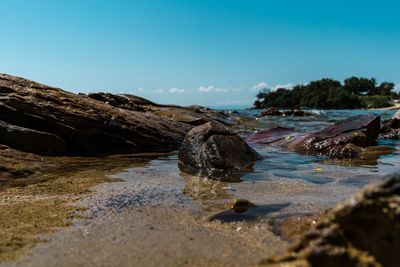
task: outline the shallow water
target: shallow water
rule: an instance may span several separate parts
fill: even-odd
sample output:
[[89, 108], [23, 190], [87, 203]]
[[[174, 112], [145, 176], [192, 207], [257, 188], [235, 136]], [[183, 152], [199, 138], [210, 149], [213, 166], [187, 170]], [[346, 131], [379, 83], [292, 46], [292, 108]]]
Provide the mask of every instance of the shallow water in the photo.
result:
[[[323, 157], [301, 155], [276, 148], [259, 145], [253, 146], [264, 158], [255, 164], [254, 171], [243, 176], [242, 181], [236, 183], [220, 182], [192, 176], [179, 172], [177, 151], [167, 154], [125, 155], [91, 159], [59, 159], [66, 163], [64, 168], [57, 170], [57, 175], [70, 182], [72, 173], [76, 183], [85, 176], [111, 176], [123, 179], [117, 182], [97, 185], [94, 189], [94, 193], [79, 201], [86, 209], [84, 216], [93, 220], [77, 220], [75, 226], [61, 230], [56, 235], [34, 249], [32, 256], [28, 255], [14, 266], [85, 266], [89, 265], [132, 266], [160, 266], [177, 266], [176, 262], [184, 257], [187, 266], [208, 266], [219, 260], [221, 266], [245, 266], [257, 263], [261, 258], [273, 255], [285, 249], [288, 244], [284, 239], [275, 235], [275, 226], [288, 217], [318, 213], [353, 195], [367, 184], [381, 180], [384, 175], [399, 171], [399, 160], [398, 150], [400, 145], [398, 141], [380, 140], [379, 144], [394, 149], [390, 154], [371, 157], [365, 160], [329, 160]], [[235, 129], [244, 136], [256, 131], [278, 126], [292, 127], [297, 130], [308, 131], [318, 130], [336, 121], [356, 114], [377, 113], [385, 119], [391, 117], [394, 111], [315, 111], [317, 115], [312, 117], [272, 117], [255, 120], [256, 111], [241, 110], [239, 115], [248, 117], [247, 123]], [[233, 199], [246, 199], [255, 204], [242, 213], [236, 213], [229, 209]], [[30, 189], [37, 198], [37, 192], [48, 195], [48, 191], [43, 191], [42, 184], [37, 183], [38, 190]], [[59, 258], [64, 259], [60, 265]]]
[[[352, 116], [367, 114], [378, 115], [384, 120], [391, 118], [396, 111], [390, 110], [310, 110], [305, 110], [315, 115], [312, 116], [299, 117], [291, 116], [274, 116], [258, 117], [256, 122], [254, 125], [256, 129], [254, 130], [260, 130], [277, 127], [278, 126], [293, 128], [297, 131], [311, 132], [319, 130], [337, 121], [345, 119]], [[255, 118], [260, 114], [262, 110], [249, 110], [244, 109], [240, 110], [224, 110], [224, 112], [232, 115], [236, 114], [241, 117]]]
[[[284, 151], [278, 148], [259, 145], [253, 146], [264, 158], [255, 164], [254, 171], [243, 176], [241, 182], [235, 183], [217, 182], [187, 175], [180, 172], [177, 166], [178, 161], [176, 153], [150, 161], [149, 167], [128, 169], [122, 176], [126, 180], [131, 182], [154, 183], [153, 189], [147, 199], [147, 203], [155, 202], [160, 203], [171, 197], [178, 203], [190, 200], [199, 202], [206, 213], [225, 209], [230, 201], [236, 198], [243, 198], [255, 203], [261, 207], [271, 205], [282, 205], [282, 208], [269, 212], [264, 212], [261, 208], [258, 215], [264, 215], [272, 217], [284, 214], [314, 213], [324, 210], [349, 197], [367, 184], [381, 180], [384, 175], [400, 171], [400, 159], [398, 150], [400, 146], [400, 142], [396, 141], [380, 140], [377, 145], [384, 145], [393, 148], [393, 152], [389, 154], [373, 157], [366, 160], [344, 160], [336, 161], [317, 156], [310, 156]], [[318, 130], [337, 121], [353, 115], [364, 114], [378, 114], [383, 119], [389, 119], [395, 111], [345, 110], [329, 110], [327, 111], [313, 111], [317, 115], [310, 117], [269, 117], [254, 121], [255, 131], [262, 130], [278, 126], [292, 127], [298, 130], [310, 132]], [[248, 110], [239, 110], [240, 116], [253, 117], [260, 111]], [[138, 200], [134, 199], [127, 203], [135, 206]], [[251, 131], [241, 131], [241, 135], [249, 135]], [[147, 196], [141, 192], [141, 197]]]

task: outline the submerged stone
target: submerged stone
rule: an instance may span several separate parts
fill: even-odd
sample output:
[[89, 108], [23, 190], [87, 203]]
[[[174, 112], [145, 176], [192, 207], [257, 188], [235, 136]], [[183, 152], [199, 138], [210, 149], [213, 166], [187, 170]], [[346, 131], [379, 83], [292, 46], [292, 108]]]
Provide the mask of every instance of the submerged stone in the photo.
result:
[[255, 205], [249, 201], [245, 199], [236, 199], [232, 202], [231, 207], [231, 209], [236, 212], [241, 213], [239, 212], [244, 212], [250, 207], [254, 207]]

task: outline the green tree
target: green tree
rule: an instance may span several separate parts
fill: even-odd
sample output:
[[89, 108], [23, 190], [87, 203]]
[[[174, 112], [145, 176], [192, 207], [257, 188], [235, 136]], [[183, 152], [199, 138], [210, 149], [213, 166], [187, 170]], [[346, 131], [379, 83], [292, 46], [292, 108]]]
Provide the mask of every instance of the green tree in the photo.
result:
[[375, 95], [376, 93], [376, 79], [374, 78], [369, 79], [365, 78], [355, 77], [354, 76], [349, 78], [344, 81], [344, 89], [349, 92], [352, 93], [359, 95]]
[[257, 94], [257, 100], [253, 103], [256, 108], [276, 107], [281, 108], [299, 108], [303, 107], [312, 108], [325, 108], [323, 109], [342, 108], [350, 109], [357, 108], [380, 107], [391, 106], [391, 99], [399, 96], [394, 90], [395, 85], [390, 82], [384, 82], [377, 86], [376, 79], [372, 78], [371, 79], [355, 77], [352, 77], [345, 80], [344, 85], [340, 82], [336, 80], [327, 78], [311, 82], [304, 85], [297, 85], [290, 89], [280, 88], [275, 91], [269, 91], [263, 90]]
[[395, 86], [395, 84], [391, 82], [382, 82], [377, 89], [378, 89], [377, 92], [378, 90], [377, 94], [381, 95], [385, 95], [387, 96], [392, 95], [392, 91], [394, 90]]

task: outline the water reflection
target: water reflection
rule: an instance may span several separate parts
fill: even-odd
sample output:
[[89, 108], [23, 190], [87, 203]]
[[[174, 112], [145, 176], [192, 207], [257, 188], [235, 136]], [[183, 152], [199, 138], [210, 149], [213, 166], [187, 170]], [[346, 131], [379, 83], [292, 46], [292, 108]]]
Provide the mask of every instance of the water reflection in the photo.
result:
[[234, 192], [227, 182], [223, 182], [194, 176], [181, 172], [180, 175], [185, 179], [185, 186], [182, 192], [196, 201], [200, 201], [203, 206], [203, 210], [209, 212], [215, 212], [208, 216], [207, 220], [212, 221], [216, 220], [224, 222], [249, 221], [257, 220], [273, 212], [278, 211], [288, 206], [291, 203], [275, 204], [268, 204], [256, 205], [246, 200], [239, 200], [240, 204], [238, 208], [238, 201], [234, 196], [233, 192]]
[[148, 168], [150, 161], [168, 155], [165, 153], [144, 153], [142, 154], [137, 154], [117, 155], [101, 157], [50, 157], [41, 159], [47, 164], [33, 162], [33, 164], [43, 164], [43, 172], [38, 172], [34, 174], [11, 179], [0, 179], [0, 191], [15, 187], [20, 187], [31, 186], [49, 181], [67, 180], [79, 172], [92, 173], [94, 179], [102, 177], [103, 180], [108, 180], [107, 176], [119, 173], [129, 168], [135, 168], [139, 167]]
[[192, 198], [193, 200], [201, 202], [203, 206], [205, 211], [213, 211], [220, 210], [226, 208], [229, 201], [234, 198], [230, 192], [230, 188], [229, 183], [190, 175], [180, 171], [180, 176], [184, 179], [185, 183], [183, 191], [184, 194]]
[[[205, 215], [212, 214], [207, 218], [226, 221], [255, 220], [264, 216], [271, 218], [278, 214], [313, 213], [324, 210], [349, 197], [368, 183], [379, 180], [386, 174], [400, 171], [399, 141], [379, 140], [378, 147], [372, 147], [363, 150], [361, 160], [332, 160], [325, 157], [301, 155], [274, 147], [255, 145], [253, 146], [264, 158], [254, 165], [254, 171], [243, 175], [240, 183], [232, 183], [219, 181], [193, 176], [180, 171], [178, 167], [178, 161], [176, 153], [150, 162], [150, 167], [136, 168], [131, 169], [128, 174], [128, 179], [135, 183], [142, 183], [157, 190], [150, 190], [149, 202], [159, 199], [155, 194], [169, 195], [177, 190], [196, 203], [200, 203]], [[326, 111], [323, 115], [312, 118], [280, 118], [256, 120], [248, 117], [244, 122], [247, 126], [241, 128], [243, 134], [251, 128], [258, 129], [264, 129], [278, 126], [291, 127], [303, 131], [315, 131], [338, 120], [360, 113], [370, 113], [374, 111]], [[234, 211], [230, 205], [237, 198], [250, 200], [257, 205], [248, 207], [242, 212]], [[390, 113], [379, 112], [389, 118]], [[144, 195], [143, 190], [137, 193]], [[170, 198], [175, 201], [180, 198]]]
[[217, 220], [223, 222], [227, 222], [250, 221], [254, 221], [259, 219], [271, 213], [279, 211], [289, 206], [291, 203], [285, 203], [281, 204], [277, 204], [259, 205], [252, 206], [248, 208], [241, 212], [236, 211], [233, 209], [227, 209], [212, 215], [207, 219], [210, 221]]

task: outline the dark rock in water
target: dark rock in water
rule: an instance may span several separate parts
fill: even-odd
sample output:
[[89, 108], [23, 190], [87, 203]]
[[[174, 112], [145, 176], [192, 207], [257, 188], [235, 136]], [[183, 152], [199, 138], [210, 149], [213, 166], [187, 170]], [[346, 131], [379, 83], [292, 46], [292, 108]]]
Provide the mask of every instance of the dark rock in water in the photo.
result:
[[295, 130], [291, 128], [281, 127], [277, 127], [272, 129], [264, 131], [259, 132], [250, 136], [246, 139], [249, 142], [251, 142], [263, 144], [271, 144], [284, 140], [290, 140], [293, 138], [292, 134], [294, 134]]
[[261, 159], [260, 155], [238, 136], [222, 125], [214, 122], [210, 122], [194, 128], [186, 135], [179, 152], [179, 166], [182, 171], [193, 175], [221, 180], [228, 180], [239, 181], [241, 173], [251, 171], [256, 160]]
[[246, 199], [236, 199], [232, 202], [231, 207], [231, 208], [234, 212], [241, 213], [247, 211], [247, 209], [251, 207], [255, 207], [255, 205]]
[[400, 138], [400, 129], [392, 129], [384, 133], [382, 133], [380, 134], [380, 138], [385, 139], [399, 140]]
[[400, 110], [398, 110], [392, 117], [392, 119], [395, 119], [400, 120]]
[[395, 113], [395, 114], [392, 118], [384, 122], [381, 128], [381, 131], [380, 138], [387, 139], [393, 139], [397, 140], [400, 139], [400, 111], [399, 111]]
[[269, 109], [262, 111], [259, 115], [259, 117], [270, 116], [293, 116], [297, 117], [310, 116], [315, 115], [310, 112], [305, 111], [301, 110], [294, 109], [286, 111], [281, 111], [275, 108], [269, 108]]
[[364, 115], [358, 115], [336, 123], [335, 124], [324, 129], [306, 136], [298, 140], [293, 141], [287, 146], [299, 150], [303, 150], [308, 151], [312, 150], [319, 151], [334, 145], [344, 145], [350, 143], [358, 146], [365, 147], [374, 143], [379, 134], [380, 124], [380, 116]]
[[290, 111], [286, 111], [282, 114], [284, 115], [287, 116], [302, 117], [307, 116], [311, 116], [315, 115], [313, 113], [301, 110], [291, 110]]
[[400, 266], [400, 259], [399, 255], [400, 247], [400, 175], [390, 177], [385, 183], [368, 188], [348, 201], [339, 205], [320, 217], [319, 222], [294, 245], [286, 254], [263, 261], [262, 263], [277, 266], [372, 266]]
[[53, 134], [48, 133], [25, 128], [13, 125], [0, 121], [0, 144], [4, 144], [19, 150], [37, 154], [40, 155], [61, 155], [65, 154], [66, 150], [66, 146], [64, 141], [59, 137]]
[[288, 142], [285, 146], [286, 147], [299, 153], [312, 154], [319, 154], [337, 158], [348, 158], [357, 157], [360, 152], [360, 147], [365, 147], [373, 145], [379, 134], [380, 128], [380, 116], [364, 115], [358, 115], [339, 122], [322, 130]]
[[281, 116], [283, 113], [277, 109], [275, 108], [269, 108], [269, 109], [262, 111], [259, 115], [259, 117], [270, 116]]
[[[183, 141], [185, 134], [192, 128], [186, 124], [171, 121], [151, 114], [118, 108], [112, 106], [85, 96], [78, 95], [30, 81], [22, 78], [0, 74], [0, 114], [0, 120], [32, 131], [24, 130], [25, 136], [31, 133], [35, 135], [47, 133], [55, 140], [62, 139], [65, 144], [65, 154], [89, 155], [163, 151], [177, 149]], [[8, 142], [9, 146], [28, 151], [32, 151], [17, 140], [12, 142]], [[43, 151], [54, 150], [54, 143], [49, 143], [49, 147], [43, 147]], [[61, 146], [57, 153], [63, 151]], [[45, 146], [47, 142], [41, 142]], [[36, 138], [32, 136], [28, 138]]]
[[289, 130], [279, 128], [257, 133], [247, 139], [258, 143], [262, 143], [278, 145], [290, 150], [303, 154], [324, 155], [334, 158], [352, 158], [361, 156], [361, 148], [374, 145], [375, 141], [379, 134], [380, 128], [380, 116], [362, 115], [352, 117], [334, 124], [324, 129], [314, 133], [307, 134], [297, 138], [295, 134], [288, 136]]

